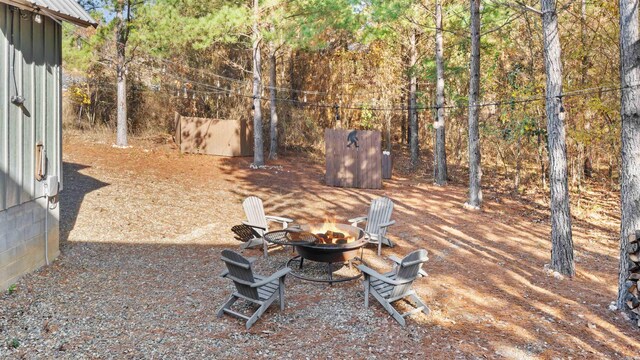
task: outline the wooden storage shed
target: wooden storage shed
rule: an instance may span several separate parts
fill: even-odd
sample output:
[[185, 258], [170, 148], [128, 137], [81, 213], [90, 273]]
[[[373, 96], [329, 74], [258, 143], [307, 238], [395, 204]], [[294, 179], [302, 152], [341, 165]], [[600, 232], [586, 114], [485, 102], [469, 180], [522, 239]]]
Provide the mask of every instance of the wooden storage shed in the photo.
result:
[[331, 186], [378, 189], [382, 187], [382, 164], [381, 133], [377, 131], [333, 129], [325, 129], [325, 149], [326, 163], [325, 184]]
[[223, 156], [253, 156], [253, 134], [251, 122], [243, 120], [230, 120], [190, 117], [186, 117], [176, 114], [175, 125], [176, 123], [176, 130], [175, 139], [182, 153], [193, 153]]

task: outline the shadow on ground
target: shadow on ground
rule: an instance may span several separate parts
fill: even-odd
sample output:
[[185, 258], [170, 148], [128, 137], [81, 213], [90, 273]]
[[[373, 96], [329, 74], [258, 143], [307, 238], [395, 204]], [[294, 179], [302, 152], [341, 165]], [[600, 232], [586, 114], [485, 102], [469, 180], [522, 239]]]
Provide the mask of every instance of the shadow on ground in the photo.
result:
[[[126, 150], [77, 144], [68, 148], [70, 178], [65, 177], [65, 191], [79, 192], [63, 201], [63, 216], [74, 220], [67, 225], [69, 246], [55, 265], [24, 278], [16, 295], [0, 300], [8, 315], [0, 316], [3, 337], [23, 339], [25, 357], [43, 348], [41, 354], [60, 356], [64, 353], [144, 357], [251, 357], [371, 358], [375, 357], [434, 358], [619, 358], [637, 356], [640, 333], [607, 306], [615, 298], [616, 246], [590, 237], [588, 222], [575, 231], [578, 275], [573, 279], [558, 280], [542, 271], [549, 258], [549, 226], [545, 209], [490, 193], [481, 213], [463, 210], [466, 188], [453, 184], [443, 188], [412, 178], [397, 176], [380, 190], [343, 189], [323, 186], [323, 163], [306, 156], [290, 156], [269, 164], [275, 167], [257, 170], [249, 169], [250, 159], [181, 155], [143, 143]], [[358, 281], [330, 286], [313, 284], [291, 278], [287, 280], [287, 308], [281, 313], [273, 306], [249, 332], [235, 319], [214, 317], [217, 309], [231, 292], [231, 284], [217, 276], [224, 269], [218, 255], [222, 249], [239, 247], [228, 229], [243, 219], [241, 201], [251, 194], [263, 198], [267, 214], [291, 217], [302, 223], [327, 219], [343, 220], [365, 214], [371, 199], [385, 194], [394, 200], [396, 225], [389, 230], [398, 247], [383, 249], [383, 255], [403, 255], [417, 248], [428, 249], [430, 260], [425, 267], [430, 276], [415, 283], [417, 291], [432, 309], [430, 316], [418, 315], [408, 320], [408, 327], [402, 328], [374, 301], [364, 309], [362, 286]], [[255, 264], [264, 275], [281, 267], [292, 254], [277, 249]], [[380, 269], [389, 268], [390, 262], [374, 255], [373, 247], [365, 253], [368, 264]], [[20, 355], [16, 350], [0, 349], [0, 354]], [[247, 255], [260, 256], [260, 250], [248, 250]], [[600, 231], [614, 233], [614, 228]]]
[[83, 174], [82, 171], [91, 167], [90, 166], [81, 164], [67, 162], [63, 162], [63, 177], [64, 190], [60, 197], [60, 213], [61, 211], [60, 231], [61, 241], [67, 241], [70, 233], [73, 229], [81, 207], [84, 197], [89, 193], [109, 185], [109, 184], [87, 175]]

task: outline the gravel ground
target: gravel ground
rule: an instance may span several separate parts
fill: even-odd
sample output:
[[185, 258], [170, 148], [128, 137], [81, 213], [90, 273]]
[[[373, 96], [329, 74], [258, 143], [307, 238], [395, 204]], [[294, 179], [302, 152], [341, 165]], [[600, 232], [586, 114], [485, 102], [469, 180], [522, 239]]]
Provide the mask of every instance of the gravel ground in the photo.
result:
[[[13, 293], [0, 294], [0, 358], [286, 358], [299, 359], [388, 358], [413, 359], [436, 358], [458, 359], [495, 358], [632, 358], [638, 354], [640, 333], [617, 313], [606, 308], [615, 295], [615, 242], [615, 229], [575, 225], [579, 274], [573, 279], [558, 279], [545, 273], [543, 267], [548, 255], [546, 214], [537, 207], [490, 194], [484, 212], [470, 213], [462, 209], [465, 189], [454, 185], [442, 189], [412, 178], [397, 177], [378, 191], [330, 188], [322, 186], [322, 163], [306, 157], [281, 159], [271, 169], [249, 170], [250, 160], [180, 155], [166, 145], [139, 140], [132, 149], [121, 150], [74, 136], [65, 137], [64, 191], [61, 202], [62, 255], [53, 264], [19, 280]], [[398, 247], [383, 249], [383, 255], [403, 255], [420, 246], [428, 249], [431, 258], [426, 268], [431, 276], [417, 280], [416, 290], [432, 309], [431, 315], [416, 314], [408, 319], [406, 328], [402, 328], [372, 299], [369, 309], [364, 307], [361, 281], [329, 285], [310, 283], [289, 276], [286, 281], [286, 309], [281, 312], [275, 304], [248, 332], [240, 321], [230, 317], [216, 318], [217, 309], [232, 292], [232, 284], [218, 275], [224, 270], [219, 251], [239, 247], [228, 229], [243, 219], [241, 200], [252, 193], [264, 198], [268, 213], [292, 217], [303, 223], [331, 217], [341, 220], [363, 214], [370, 199], [386, 193], [396, 201], [395, 219], [399, 222], [390, 232]], [[287, 250], [275, 249], [255, 263], [258, 273], [269, 274], [283, 266], [292, 254]], [[382, 270], [392, 265], [369, 248], [364, 252], [367, 263]], [[260, 250], [247, 250], [246, 256], [260, 256]]]

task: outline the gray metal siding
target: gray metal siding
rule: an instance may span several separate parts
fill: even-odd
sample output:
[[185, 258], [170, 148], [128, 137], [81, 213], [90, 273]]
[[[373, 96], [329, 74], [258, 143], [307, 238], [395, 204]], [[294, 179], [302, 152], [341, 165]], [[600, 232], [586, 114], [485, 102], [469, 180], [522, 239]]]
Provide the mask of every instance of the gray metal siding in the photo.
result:
[[7, 167], [8, 163], [7, 142], [8, 137], [7, 130], [10, 99], [9, 90], [9, 44], [7, 40], [8, 33], [7, 31], [8, 13], [6, 5], [0, 5], [0, 30], [3, 36], [0, 39], [0, 209], [6, 209], [6, 194], [9, 186], [6, 181], [8, 171]]
[[[0, 79], [0, 211], [32, 200], [43, 195], [42, 183], [35, 181], [35, 146], [37, 142], [44, 142], [48, 160], [46, 175], [61, 175], [61, 25], [44, 15], [40, 24], [33, 21], [32, 13], [14, 8], [15, 13], [13, 17], [9, 5], [0, 4]], [[15, 71], [18, 93], [26, 98], [23, 108], [17, 107], [10, 102], [10, 97], [16, 94], [14, 87], [12, 69], [14, 50], [10, 43], [12, 18], [15, 50]]]

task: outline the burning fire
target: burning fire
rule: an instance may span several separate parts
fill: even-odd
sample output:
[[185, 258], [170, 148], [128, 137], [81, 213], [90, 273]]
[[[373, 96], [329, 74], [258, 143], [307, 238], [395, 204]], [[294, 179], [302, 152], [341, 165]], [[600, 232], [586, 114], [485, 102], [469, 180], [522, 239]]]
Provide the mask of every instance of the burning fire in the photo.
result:
[[344, 244], [349, 243], [355, 241], [355, 237], [349, 233], [348, 229], [341, 228], [341, 224], [337, 224], [334, 219], [325, 219], [324, 223], [310, 225], [309, 230], [308, 231], [318, 236], [318, 243], [327, 244]]

